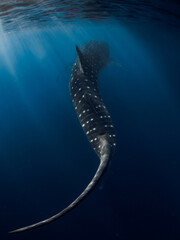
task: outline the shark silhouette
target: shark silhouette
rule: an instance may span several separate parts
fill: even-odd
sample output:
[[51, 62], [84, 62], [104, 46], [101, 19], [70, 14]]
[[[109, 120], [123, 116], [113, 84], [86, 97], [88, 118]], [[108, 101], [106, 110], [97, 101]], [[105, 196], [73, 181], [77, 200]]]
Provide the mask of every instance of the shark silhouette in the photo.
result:
[[80, 48], [76, 45], [77, 57], [73, 66], [71, 75], [70, 84], [70, 92], [73, 103], [78, 117], [84, 131], [87, 137], [93, 148], [97, 154], [100, 160], [99, 166], [92, 180], [85, 189], [73, 202], [60, 212], [47, 219], [34, 224], [11, 231], [10, 233], [15, 233], [20, 232], [38, 227], [49, 223], [57, 219], [70, 211], [74, 208], [92, 191], [104, 174], [110, 162], [111, 157], [116, 145], [115, 141], [115, 137], [114, 128], [112, 124], [111, 118], [104, 104], [99, 92], [97, 80], [100, 69], [107, 65], [109, 60], [109, 48], [107, 43], [93, 40], [88, 42]]

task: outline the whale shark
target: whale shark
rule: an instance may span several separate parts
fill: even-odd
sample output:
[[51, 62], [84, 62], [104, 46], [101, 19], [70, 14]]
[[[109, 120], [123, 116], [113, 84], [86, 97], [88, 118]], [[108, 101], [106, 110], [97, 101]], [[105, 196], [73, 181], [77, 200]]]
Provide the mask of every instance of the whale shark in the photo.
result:
[[100, 41], [92, 40], [79, 47], [76, 45], [77, 56], [73, 65], [72, 70], [70, 81], [70, 93], [72, 100], [77, 116], [84, 131], [92, 147], [98, 156], [100, 161], [99, 166], [94, 176], [90, 182], [81, 194], [73, 201], [68, 206], [58, 213], [44, 220], [31, 225], [14, 230], [9, 233], [15, 233], [36, 228], [54, 221], [69, 212], [82, 202], [81, 201], [85, 199], [98, 183], [105, 173], [111, 160], [112, 155], [115, 149], [116, 141], [114, 127], [111, 118], [105, 105], [101, 97], [98, 87], [98, 74], [100, 70], [108, 64], [109, 60], [109, 47], [107, 43]]

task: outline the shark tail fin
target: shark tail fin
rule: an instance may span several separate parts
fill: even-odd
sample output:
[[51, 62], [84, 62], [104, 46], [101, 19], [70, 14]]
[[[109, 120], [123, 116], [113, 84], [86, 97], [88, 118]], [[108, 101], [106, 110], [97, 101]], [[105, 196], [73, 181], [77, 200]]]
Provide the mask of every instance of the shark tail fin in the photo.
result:
[[100, 163], [98, 168], [92, 180], [91, 181], [82, 193], [69, 205], [60, 212], [47, 219], [44, 220], [31, 225], [14, 230], [9, 232], [10, 233], [16, 233], [21, 232], [35, 228], [39, 227], [54, 221], [69, 212], [82, 202], [81, 201], [85, 199], [94, 188], [97, 184], [101, 178], [104, 174], [109, 164], [110, 160], [110, 146], [107, 141], [103, 139], [101, 147], [102, 146], [101, 150], [102, 154], [101, 153]]

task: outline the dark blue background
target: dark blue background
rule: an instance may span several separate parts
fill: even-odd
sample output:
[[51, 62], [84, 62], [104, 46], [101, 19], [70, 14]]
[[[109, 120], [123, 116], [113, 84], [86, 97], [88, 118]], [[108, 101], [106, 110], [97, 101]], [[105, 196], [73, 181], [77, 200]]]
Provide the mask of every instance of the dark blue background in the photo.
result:
[[[63, 24], [53, 28], [31, 29], [20, 32], [5, 34], [1, 28], [0, 51], [0, 192], [0, 239], [50, 239], [54, 240], [59, 239], [118, 239], [125, 240], [138, 239], [154, 240], [179, 239], [180, 235], [180, 97], [180, 85], [179, 81], [180, 71], [180, 36], [178, 28], [161, 24], [134, 24], [79, 22]], [[107, 175], [103, 181], [85, 201], [73, 211], [50, 225], [17, 235], [8, 235], [8, 231], [42, 220], [60, 211], [76, 197], [84, 189], [96, 170], [99, 160], [91, 148], [81, 128], [72, 105], [69, 93], [69, 78], [72, 64], [76, 55], [75, 50], [75, 44], [80, 44], [93, 39], [103, 40], [109, 43], [111, 58], [115, 61], [101, 71], [99, 77], [99, 84], [102, 95], [112, 117], [117, 137], [117, 148]]]

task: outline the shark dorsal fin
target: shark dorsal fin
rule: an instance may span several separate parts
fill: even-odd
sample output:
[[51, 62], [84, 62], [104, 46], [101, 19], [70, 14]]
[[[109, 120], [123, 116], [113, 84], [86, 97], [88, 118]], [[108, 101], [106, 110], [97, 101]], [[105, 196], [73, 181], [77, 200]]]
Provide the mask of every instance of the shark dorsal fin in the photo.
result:
[[84, 59], [84, 57], [81, 51], [77, 45], [76, 44], [76, 49], [79, 61], [79, 68], [82, 73], [84, 73], [83, 65]]

